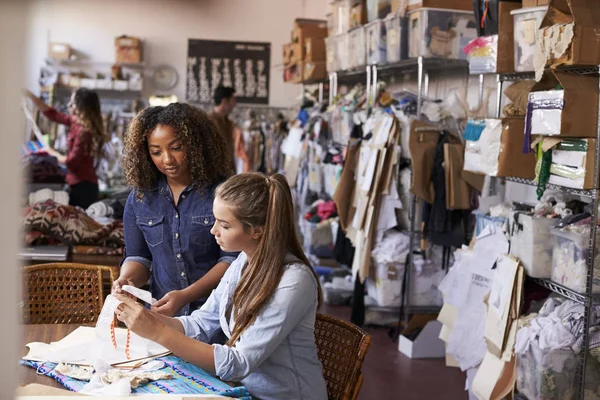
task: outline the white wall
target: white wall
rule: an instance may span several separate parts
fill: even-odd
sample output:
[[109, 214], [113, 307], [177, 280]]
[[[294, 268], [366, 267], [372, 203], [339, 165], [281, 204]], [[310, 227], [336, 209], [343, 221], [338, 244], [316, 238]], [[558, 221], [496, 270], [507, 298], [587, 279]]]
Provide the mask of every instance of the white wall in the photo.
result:
[[185, 79], [188, 38], [271, 42], [271, 81], [270, 104], [274, 106], [292, 106], [300, 92], [299, 85], [283, 84], [282, 45], [289, 41], [294, 19], [299, 17], [324, 19], [329, 7], [327, 0], [120, 0], [36, 0], [31, 12], [27, 53], [31, 61], [27, 72], [29, 89], [37, 90], [39, 71], [46, 55], [48, 42], [67, 42], [76, 50], [99, 62], [114, 62], [114, 37], [124, 34], [138, 36], [144, 39], [144, 61], [151, 66], [166, 64], [174, 66], [179, 71], [179, 81], [174, 94], [185, 100]]

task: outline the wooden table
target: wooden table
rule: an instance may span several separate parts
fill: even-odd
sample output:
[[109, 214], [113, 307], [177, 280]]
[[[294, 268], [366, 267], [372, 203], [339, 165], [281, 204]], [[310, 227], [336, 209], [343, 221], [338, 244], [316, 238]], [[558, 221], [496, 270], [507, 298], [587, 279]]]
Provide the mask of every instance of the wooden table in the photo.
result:
[[[75, 324], [36, 324], [32, 325], [23, 325], [24, 340], [21, 349], [20, 356], [25, 356], [28, 351], [25, 345], [31, 342], [41, 342], [48, 343], [62, 339], [81, 325]], [[19, 384], [22, 385], [36, 383], [58, 388], [65, 388], [60, 383], [52, 378], [41, 374], [37, 374], [35, 369], [27, 366], [19, 366]]]

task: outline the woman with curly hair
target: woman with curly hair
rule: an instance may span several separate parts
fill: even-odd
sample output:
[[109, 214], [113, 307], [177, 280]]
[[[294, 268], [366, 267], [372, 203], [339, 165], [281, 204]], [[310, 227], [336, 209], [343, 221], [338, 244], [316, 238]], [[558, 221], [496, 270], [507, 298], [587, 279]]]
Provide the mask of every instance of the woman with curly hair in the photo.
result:
[[99, 191], [96, 171], [97, 163], [101, 158], [103, 146], [107, 139], [104, 128], [98, 96], [96, 92], [85, 88], [79, 88], [73, 92], [68, 104], [69, 114], [61, 113], [27, 90], [22, 91], [25, 97], [29, 98], [45, 117], [54, 122], [65, 125], [70, 128], [67, 138], [68, 151], [66, 156], [48, 146], [43, 147], [43, 151], [56, 158], [60, 164], [65, 165], [67, 169], [66, 182], [69, 186], [70, 205], [81, 207], [85, 209], [97, 201]]
[[121, 294], [121, 287], [126, 284], [140, 287], [150, 280], [150, 287], [153, 297], [159, 299], [152, 309], [167, 316], [188, 315], [202, 305], [212, 290], [216, 288], [226, 270], [238, 254], [222, 252], [210, 231], [215, 221], [212, 209], [215, 188], [231, 174], [230, 168], [231, 162], [224, 142], [213, 123], [205, 113], [187, 104], [175, 103], [167, 106], [150, 107], [140, 112], [130, 124], [125, 137], [122, 166], [126, 180], [133, 189], [126, 203], [124, 217], [125, 239], [125, 255], [121, 266], [120, 277], [113, 283], [113, 292]]

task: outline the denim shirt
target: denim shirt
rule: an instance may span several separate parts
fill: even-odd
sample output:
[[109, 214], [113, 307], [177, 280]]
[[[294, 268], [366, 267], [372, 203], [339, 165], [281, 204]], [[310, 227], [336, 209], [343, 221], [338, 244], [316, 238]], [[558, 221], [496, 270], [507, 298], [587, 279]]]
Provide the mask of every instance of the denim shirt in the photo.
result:
[[[133, 190], [127, 200], [124, 214], [125, 254], [123, 262], [132, 261], [139, 262], [151, 270], [150, 288], [154, 298], [159, 299], [171, 291], [184, 289], [201, 278], [218, 262], [233, 262], [238, 254], [222, 252], [210, 231], [215, 221], [212, 209], [216, 185], [206, 188], [203, 193], [196, 184], [192, 184], [181, 193], [177, 206], [174, 205], [172, 194], [164, 176], [154, 189], [142, 191], [143, 197], [139, 199], [137, 190]], [[178, 315], [187, 315], [202, 305], [206, 298], [185, 305]]]
[[[216, 375], [222, 380], [241, 382], [253, 396], [263, 400], [300, 399], [327, 400], [326, 384], [323, 376], [322, 367], [317, 355], [314, 330], [318, 301], [316, 279], [307, 266], [293, 256], [288, 255], [283, 275], [276, 291], [257, 316], [255, 321], [241, 336], [235, 347], [213, 343]], [[230, 338], [234, 323], [232, 311], [231, 324], [227, 321], [226, 312], [247, 261], [246, 253], [241, 253], [239, 257], [233, 262], [218, 286], [204, 305], [189, 316], [179, 317], [187, 336], [206, 343], [219, 328]]]

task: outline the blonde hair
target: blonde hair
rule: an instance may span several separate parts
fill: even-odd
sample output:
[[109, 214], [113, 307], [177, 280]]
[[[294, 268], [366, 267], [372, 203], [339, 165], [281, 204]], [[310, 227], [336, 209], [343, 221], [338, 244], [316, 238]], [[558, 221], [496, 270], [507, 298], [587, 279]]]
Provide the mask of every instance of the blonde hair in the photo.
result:
[[256, 251], [244, 270], [234, 293], [232, 302], [227, 309], [227, 320], [231, 315], [231, 310], [234, 310], [235, 325], [227, 345], [234, 346], [242, 334], [255, 320], [261, 310], [277, 289], [284, 271], [286, 254], [290, 253], [297, 257], [315, 277], [318, 287], [318, 306], [323, 301], [319, 280], [304, 252], [296, 234], [294, 206], [289, 186], [285, 177], [279, 174], [268, 177], [259, 173], [247, 173], [234, 176], [217, 188], [216, 196], [230, 207], [235, 216], [246, 228], [263, 227], [263, 231]]

